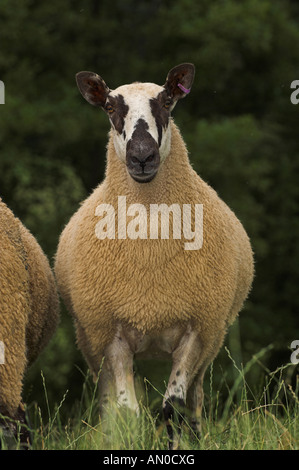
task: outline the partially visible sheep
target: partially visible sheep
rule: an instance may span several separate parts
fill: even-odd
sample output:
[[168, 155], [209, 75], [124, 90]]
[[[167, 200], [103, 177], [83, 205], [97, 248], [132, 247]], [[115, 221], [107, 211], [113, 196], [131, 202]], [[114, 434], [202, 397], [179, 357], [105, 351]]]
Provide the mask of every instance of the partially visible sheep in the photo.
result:
[[[117, 403], [138, 412], [133, 375], [133, 357], [140, 354], [156, 357], [167, 354], [172, 360], [173, 366], [163, 403], [163, 410], [172, 447], [173, 434], [170, 422], [174, 417], [174, 409], [189, 402], [191, 411], [191, 425], [194, 431], [200, 431], [200, 420], [203, 398], [202, 384], [205, 371], [220, 349], [228, 327], [241, 309], [250, 289], [253, 277], [253, 256], [249, 240], [239, 220], [210, 186], [197, 175], [190, 165], [187, 150], [179, 131], [169, 115], [178, 100], [190, 92], [194, 76], [194, 65], [181, 64], [170, 71], [163, 86], [147, 83], [135, 83], [110, 90], [101, 77], [91, 72], [80, 72], [77, 76], [77, 84], [84, 98], [90, 103], [103, 108], [109, 116], [111, 128], [107, 154], [107, 165], [105, 179], [84, 202], [69, 222], [61, 235], [55, 262], [55, 271], [60, 292], [74, 318], [78, 344], [96, 377], [105, 356], [99, 378], [101, 410], [105, 408], [109, 399], [113, 396]], [[186, 251], [184, 236], [152, 239], [149, 232], [149, 216], [153, 205], [203, 205], [203, 244], [201, 249]], [[146, 217], [140, 211], [137, 225], [148, 226], [145, 232], [134, 237], [125, 236], [135, 212], [135, 208], [125, 220], [119, 207], [119, 196], [126, 197], [126, 205], [142, 204], [146, 211]], [[103, 237], [96, 236], [99, 225], [104, 218], [107, 227], [115, 228], [115, 237], [107, 230]], [[114, 209], [115, 219], [112, 218], [110, 208]]]
[[[26, 368], [31, 364], [46, 345], [51, 337], [58, 323], [59, 317], [59, 308], [58, 297], [54, 278], [47, 259], [35, 238], [31, 234], [13, 214], [0, 198], [0, 339], [3, 349], [2, 362], [0, 366], [0, 425], [5, 434], [16, 434], [17, 426], [16, 421], [26, 424], [24, 409], [22, 403], [22, 382]], [[21, 441], [26, 442], [28, 438], [28, 433], [25, 425], [21, 433]]]

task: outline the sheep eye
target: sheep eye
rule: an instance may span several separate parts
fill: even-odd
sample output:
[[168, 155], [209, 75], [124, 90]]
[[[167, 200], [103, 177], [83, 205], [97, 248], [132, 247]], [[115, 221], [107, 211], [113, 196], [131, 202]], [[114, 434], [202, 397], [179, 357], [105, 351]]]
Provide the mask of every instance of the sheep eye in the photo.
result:
[[110, 114], [112, 114], [114, 111], [114, 109], [112, 105], [108, 104], [106, 106], [106, 111]]
[[169, 109], [171, 105], [171, 100], [167, 100], [164, 104], [164, 108]]

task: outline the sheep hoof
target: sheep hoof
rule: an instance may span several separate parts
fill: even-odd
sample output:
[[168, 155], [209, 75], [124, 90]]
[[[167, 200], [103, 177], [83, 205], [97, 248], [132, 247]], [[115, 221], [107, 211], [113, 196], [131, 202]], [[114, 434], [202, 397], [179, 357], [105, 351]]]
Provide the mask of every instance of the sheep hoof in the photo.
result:
[[202, 438], [202, 433], [199, 429], [195, 427], [191, 424], [190, 429], [190, 436], [191, 442], [195, 445], [199, 445]]

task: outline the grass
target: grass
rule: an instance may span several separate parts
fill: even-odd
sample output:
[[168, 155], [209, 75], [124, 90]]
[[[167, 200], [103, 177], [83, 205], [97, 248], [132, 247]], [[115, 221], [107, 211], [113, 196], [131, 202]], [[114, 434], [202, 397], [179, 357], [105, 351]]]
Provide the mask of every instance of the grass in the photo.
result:
[[[299, 375], [292, 387], [285, 379], [285, 372], [294, 367], [291, 363], [271, 372], [266, 370], [262, 383], [255, 392], [248, 384], [246, 378], [249, 372], [260, 363], [265, 349], [255, 356], [243, 367], [239, 367], [231, 356], [230, 351], [225, 349], [236, 373], [234, 381], [229, 388], [223, 373], [222, 382], [215, 384], [213, 364], [206, 375], [205, 403], [203, 409], [202, 435], [200, 440], [196, 438], [185, 421], [182, 430], [180, 449], [185, 450], [299, 450]], [[32, 450], [167, 450], [167, 433], [160, 413], [156, 411], [145, 394], [140, 405], [141, 412], [139, 419], [115, 407], [109, 416], [109, 432], [104, 431], [98, 416], [97, 386], [90, 383], [90, 377], [86, 376], [82, 391], [81, 400], [76, 403], [67, 420], [62, 419], [61, 415], [67, 396], [67, 391], [57, 405], [52, 408], [48, 400], [46, 378], [42, 375], [46, 406], [46, 410], [43, 414], [38, 404], [33, 404], [28, 407], [32, 430]], [[146, 390], [153, 389], [162, 402], [162, 393], [146, 380]], [[221, 397], [226, 389], [225, 400]]]

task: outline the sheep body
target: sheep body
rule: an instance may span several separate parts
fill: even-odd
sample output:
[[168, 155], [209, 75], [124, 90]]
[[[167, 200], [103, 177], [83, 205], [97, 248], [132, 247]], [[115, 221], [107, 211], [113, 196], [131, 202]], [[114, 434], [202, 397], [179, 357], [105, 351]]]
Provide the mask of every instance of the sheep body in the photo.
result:
[[55, 281], [47, 259], [36, 240], [32, 235], [13, 214], [0, 198], [0, 339], [4, 345], [4, 364], [0, 364], [0, 413], [4, 416], [14, 419], [22, 419], [23, 412], [21, 403], [22, 383], [26, 368], [34, 361], [51, 337], [57, 325], [59, 316], [59, 309], [58, 296]]
[[[72, 218], [61, 235], [56, 257], [55, 270], [59, 288], [76, 321], [79, 345], [86, 353], [88, 358], [94, 357], [98, 368], [106, 345], [112, 340], [119, 322], [130, 325], [144, 334], [149, 334], [169, 328], [176, 324], [192, 322], [201, 334], [202, 340], [208, 348], [214, 344], [215, 329], [224, 333], [241, 308], [250, 288], [253, 274], [253, 259], [249, 240], [241, 224], [234, 214], [209, 186], [196, 174], [190, 165], [184, 143], [176, 126], [172, 123], [172, 143], [170, 155], [149, 187], [140, 188], [128, 180], [125, 168], [120, 172], [119, 162], [111, 138], [108, 147], [108, 163], [105, 181], [95, 189]], [[138, 202], [147, 207], [151, 204], [193, 203], [204, 204], [203, 243], [201, 250], [183, 250], [183, 240], [150, 240], [112, 239], [98, 240], [95, 234], [95, 228], [98, 221], [95, 211], [99, 204], [108, 203], [117, 208], [117, 199], [119, 194], [126, 195], [128, 204]]]
[[[191, 413], [191, 425], [195, 432], [200, 432], [200, 420], [203, 398], [202, 382], [206, 368], [219, 351], [228, 327], [241, 309], [250, 289], [253, 277], [253, 255], [248, 237], [239, 220], [210, 186], [197, 175], [190, 165], [185, 144], [170, 115], [177, 101], [190, 92], [194, 76], [194, 65], [186, 63], [171, 69], [163, 87], [149, 83], [135, 83], [110, 90], [100, 76], [92, 72], [80, 72], [76, 77], [80, 92], [90, 104], [102, 107], [109, 117], [112, 126], [107, 151], [107, 163], [105, 179], [83, 203], [62, 232], [56, 254], [55, 271], [60, 291], [68, 308], [74, 317], [78, 344], [96, 378], [99, 370], [100, 404], [102, 415], [111, 401], [139, 412], [134, 388], [133, 359], [136, 354], [161, 356], [165, 353], [172, 358], [172, 369], [163, 402], [163, 410], [169, 436], [170, 449], [174, 444], [172, 423], [175, 413], [174, 402], [179, 409], [189, 401]], [[169, 209], [175, 206], [184, 209], [188, 205], [195, 208], [189, 234], [197, 228], [195, 205], [203, 206], [202, 249], [185, 249], [186, 230], [180, 227], [182, 237], [178, 237], [176, 214]], [[151, 208], [163, 205], [169, 210], [170, 232], [168, 237], [151, 236]], [[120, 195], [129, 209], [125, 220], [118, 206]], [[158, 222], [158, 233], [164, 223], [161, 218]], [[171, 235], [171, 224], [177, 233]], [[107, 231], [102, 235], [106, 223]]]

